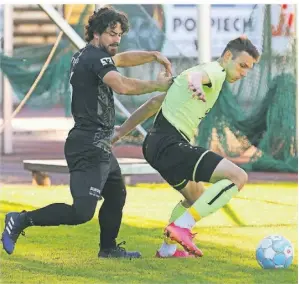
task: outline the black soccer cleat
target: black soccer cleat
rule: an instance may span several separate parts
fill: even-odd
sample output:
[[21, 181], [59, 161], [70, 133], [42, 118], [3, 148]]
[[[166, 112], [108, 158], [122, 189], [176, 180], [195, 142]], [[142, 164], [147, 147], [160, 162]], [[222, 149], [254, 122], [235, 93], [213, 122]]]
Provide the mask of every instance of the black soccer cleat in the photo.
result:
[[24, 235], [26, 234], [22, 231], [28, 226], [26, 223], [26, 213], [27, 212], [23, 211], [21, 213], [17, 212], [10, 212], [6, 214], [5, 218], [5, 222], [4, 231], [3, 231], [1, 240], [3, 245], [4, 250], [9, 254], [12, 254], [14, 250], [15, 246], [16, 243], [20, 234]]
[[101, 258], [130, 258], [128, 259], [135, 258], [139, 258], [141, 257], [141, 253], [136, 251], [126, 251], [125, 248], [124, 248], [120, 246], [126, 243], [125, 241], [120, 243], [117, 246], [112, 248], [100, 250], [98, 254], [98, 257]]

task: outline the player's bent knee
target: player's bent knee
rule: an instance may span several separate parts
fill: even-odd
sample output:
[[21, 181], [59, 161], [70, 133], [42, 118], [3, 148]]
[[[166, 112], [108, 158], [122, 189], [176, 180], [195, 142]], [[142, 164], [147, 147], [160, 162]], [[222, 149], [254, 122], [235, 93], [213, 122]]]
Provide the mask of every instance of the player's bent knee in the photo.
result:
[[126, 188], [124, 184], [120, 184], [118, 185], [114, 185], [114, 186], [113, 190], [109, 190], [109, 188], [107, 188], [105, 193], [104, 196], [105, 202], [110, 205], [108, 206], [114, 210], [122, 209], [124, 207], [126, 200], [127, 193]]
[[76, 198], [74, 201], [73, 208], [74, 224], [81, 224], [85, 223], [89, 221], [93, 218], [98, 200], [96, 198], [90, 197], [83, 197], [79, 198]]
[[228, 179], [229, 180], [237, 186], [239, 191], [243, 188], [248, 179], [247, 173], [242, 169], [235, 164], [228, 160], [224, 158], [220, 162], [215, 169], [210, 179], [210, 183], [215, 183], [220, 181], [224, 179]]
[[242, 175], [241, 180], [240, 189], [242, 189], [244, 185], [248, 182], [248, 175], [242, 168]]
[[234, 175], [231, 179], [234, 184], [238, 187], [239, 191], [242, 189], [247, 182], [248, 180], [248, 175], [243, 169], [239, 168], [238, 169], [234, 174]]
[[76, 216], [75, 214], [76, 222], [77, 224], [81, 224], [85, 223], [89, 221], [93, 218], [94, 212], [94, 210], [85, 210], [87, 211], [83, 211], [77, 212], [76, 210]]

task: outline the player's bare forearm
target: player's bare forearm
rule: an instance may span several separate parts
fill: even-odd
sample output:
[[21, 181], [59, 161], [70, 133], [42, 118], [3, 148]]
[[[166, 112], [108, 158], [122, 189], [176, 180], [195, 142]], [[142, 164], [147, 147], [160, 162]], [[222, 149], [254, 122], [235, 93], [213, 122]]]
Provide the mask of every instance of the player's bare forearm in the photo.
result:
[[118, 131], [118, 139], [119, 139], [124, 136], [131, 132], [135, 127], [150, 117], [157, 113], [161, 106], [166, 95], [166, 93], [164, 93], [157, 96], [153, 97], [147, 101], [136, 110], [132, 113], [132, 114], [121, 126]]
[[172, 76], [166, 76], [165, 72], [161, 72], [158, 77], [156, 81], [147, 81], [136, 79], [130, 78], [123, 76], [118, 72], [114, 71], [109, 71], [103, 78], [103, 82], [113, 89], [116, 93], [126, 95], [139, 95], [159, 91], [163, 92], [168, 90], [172, 82]]
[[157, 56], [156, 57], [157, 52], [155, 51], [126, 51], [128, 52], [124, 52], [114, 55], [113, 59], [117, 67], [125, 67], [141, 65], [147, 63], [151, 62], [156, 60]]
[[115, 55], [113, 58], [114, 62], [117, 67], [127, 67], [140, 65], [151, 62], [156, 61], [163, 65], [166, 69], [167, 73], [172, 74], [171, 65], [170, 61], [161, 53], [157, 51], [126, 51], [128, 52], [123, 52]]
[[126, 91], [122, 93], [125, 95], [138, 95], [145, 94], [157, 91], [167, 91], [170, 85], [170, 81], [168, 84], [166, 80], [162, 81], [145, 81], [136, 79], [128, 78], [124, 78], [123, 81], [123, 85], [125, 90]]

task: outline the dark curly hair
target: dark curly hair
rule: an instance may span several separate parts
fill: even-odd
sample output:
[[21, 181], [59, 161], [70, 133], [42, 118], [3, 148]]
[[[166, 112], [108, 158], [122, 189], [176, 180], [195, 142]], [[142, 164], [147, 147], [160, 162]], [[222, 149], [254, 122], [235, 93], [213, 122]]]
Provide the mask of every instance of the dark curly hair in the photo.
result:
[[85, 27], [85, 39], [88, 43], [89, 42], [94, 38], [94, 32], [98, 33], [100, 35], [108, 28], [106, 27], [114, 28], [118, 22], [119, 24], [120, 22], [123, 33], [124, 33], [128, 32], [129, 28], [129, 24], [127, 16], [125, 13], [117, 11], [113, 7], [109, 6], [105, 6], [100, 9], [97, 10], [99, 11], [94, 11], [94, 12], [89, 18], [88, 23]]
[[232, 40], [228, 43], [221, 56], [223, 56], [227, 50], [230, 50], [232, 53], [234, 58], [238, 53], [244, 51], [246, 52], [255, 59], [257, 60], [260, 56], [259, 52], [249, 39], [240, 37], [233, 40]]

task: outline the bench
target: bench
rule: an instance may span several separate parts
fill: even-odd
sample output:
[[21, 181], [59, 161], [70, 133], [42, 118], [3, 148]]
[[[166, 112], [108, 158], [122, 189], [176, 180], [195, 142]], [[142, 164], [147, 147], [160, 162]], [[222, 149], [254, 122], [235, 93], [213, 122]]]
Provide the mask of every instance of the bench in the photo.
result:
[[[24, 169], [32, 172], [32, 185], [42, 185], [47, 186], [51, 185], [50, 177], [49, 177], [48, 173], [69, 173], [68, 167], [66, 161], [67, 160], [23, 160]], [[130, 184], [130, 176], [134, 175], [157, 174], [157, 171], [150, 166], [144, 159], [122, 158], [118, 158], [118, 160], [123, 176], [125, 180], [126, 184]], [[242, 221], [238, 216], [231, 206], [228, 204], [224, 206], [224, 213], [229, 216], [234, 223], [238, 225], [245, 225]]]
[[[46, 186], [51, 185], [50, 177], [47, 173], [69, 173], [68, 167], [66, 161], [67, 160], [24, 160], [23, 163], [24, 169], [32, 172], [32, 185], [42, 185]], [[126, 158], [117, 158], [124, 178], [126, 183], [130, 185], [130, 176], [134, 175], [157, 174], [157, 171], [150, 166], [144, 159]]]

